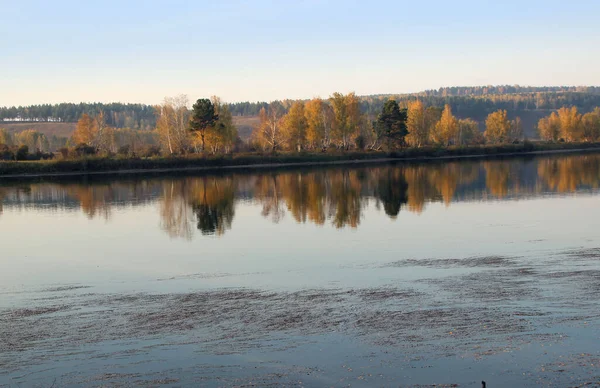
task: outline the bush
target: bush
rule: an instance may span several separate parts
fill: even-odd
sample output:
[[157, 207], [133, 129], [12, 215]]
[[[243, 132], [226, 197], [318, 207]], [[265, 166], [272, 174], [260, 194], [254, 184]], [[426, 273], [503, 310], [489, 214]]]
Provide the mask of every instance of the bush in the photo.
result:
[[159, 156], [161, 153], [161, 151], [159, 147], [155, 145], [148, 145], [144, 147], [139, 152], [139, 156], [147, 158]]
[[95, 148], [83, 143], [81, 143], [74, 147], [72, 151], [72, 154], [77, 157], [82, 158], [80, 157], [92, 156], [96, 154], [96, 150]]
[[24, 145], [22, 145], [17, 149], [15, 157], [16, 160], [19, 161], [27, 160], [28, 158], [29, 150], [28, 146]]
[[11, 161], [9, 160], [14, 160], [15, 156], [13, 151], [12, 151], [10, 147], [4, 144], [0, 144], [0, 160]]

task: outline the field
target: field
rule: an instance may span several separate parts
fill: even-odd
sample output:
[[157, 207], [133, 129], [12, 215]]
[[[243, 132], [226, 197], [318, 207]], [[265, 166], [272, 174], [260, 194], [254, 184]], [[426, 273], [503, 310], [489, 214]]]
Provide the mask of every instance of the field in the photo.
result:
[[48, 137], [54, 135], [58, 137], [70, 137], [75, 129], [76, 123], [68, 123], [46, 122], [32, 122], [30, 123], [0, 123], [0, 128], [6, 129], [11, 133], [15, 133], [30, 129], [32, 129], [44, 134]]
[[233, 121], [236, 126], [238, 130], [238, 134], [243, 141], [247, 141], [250, 137], [254, 127], [258, 125], [259, 121], [259, 116], [234, 116]]

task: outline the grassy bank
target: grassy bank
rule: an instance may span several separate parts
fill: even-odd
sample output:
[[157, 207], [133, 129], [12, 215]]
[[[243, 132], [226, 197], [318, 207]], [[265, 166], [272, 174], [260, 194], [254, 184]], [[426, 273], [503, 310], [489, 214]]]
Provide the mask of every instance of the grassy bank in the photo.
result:
[[475, 157], [495, 157], [525, 154], [547, 151], [589, 150], [600, 149], [600, 143], [561, 143], [557, 144], [537, 143], [526, 143], [524, 144], [490, 146], [474, 146], [439, 148], [430, 147], [424, 148], [412, 148], [388, 153], [380, 152], [300, 153], [256, 154], [241, 154], [203, 157], [196, 155], [184, 157], [126, 158], [109, 158], [95, 157], [73, 160], [26, 161], [15, 162], [11, 161], [0, 162], [0, 176], [103, 173], [144, 172], [156, 170], [215, 169], [226, 167], [256, 167], [326, 163], [405, 159], [458, 158], [470, 156]]

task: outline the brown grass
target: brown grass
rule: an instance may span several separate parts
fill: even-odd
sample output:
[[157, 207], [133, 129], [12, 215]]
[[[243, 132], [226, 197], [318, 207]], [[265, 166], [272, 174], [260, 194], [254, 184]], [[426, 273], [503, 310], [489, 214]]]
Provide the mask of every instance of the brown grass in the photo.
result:
[[234, 116], [233, 121], [234, 125], [236, 125], [238, 130], [238, 134], [243, 141], [247, 141], [249, 139], [254, 127], [259, 124], [259, 116]]
[[38, 123], [0, 123], [0, 128], [6, 129], [11, 133], [15, 133], [30, 129], [32, 129], [44, 134], [48, 137], [54, 135], [58, 137], [70, 137], [74, 131], [77, 123], [67, 123], [45, 122], [40, 122]]

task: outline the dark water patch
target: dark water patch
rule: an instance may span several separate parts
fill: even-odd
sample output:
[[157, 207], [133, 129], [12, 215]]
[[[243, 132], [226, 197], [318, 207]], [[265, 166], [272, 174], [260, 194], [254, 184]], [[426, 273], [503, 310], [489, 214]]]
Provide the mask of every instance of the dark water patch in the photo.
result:
[[594, 260], [600, 259], [600, 248], [587, 248], [583, 249], [577, 249], [565, 251], [559, 254], [566, 256], [570, 259]]
[[423, 280], [425, 283], [437, 286], [444, 292], [449, 293], [457, 300], [470, 300], [480, 302], [496, 302], [516, 300], [521, 300], [524, 298], [533, 298], [539, 296], [540, 290], [537, 284], [530, 279], [533, 270], [526, 268], [522, 270], [513, 268], [508, 270], [492, 270], [470, 273], [470, 274]]
[[92, 288], [91, 286], [77, 285], [64, 285], [66, 286], [61, 286], [50, 288], [45, 289], [38, 292], [63, 292], [76, 290]]
[[515, 266], [517, 258], [500, 256], [482, 256], [480, 257], [471, 257], [456, 259], [410, 259], [402, 260], [386, 264], [384, 267], [417, 267], [440, 268], [454, 268], [461, 267], [466, 268], [489, 267], [497, 267], [502, 268]]
[[33, 317], [43, 315], [50, 314], [62, 311], [66, 311], [71, 307], [67, 306], [50, 306], [48, 307], [25, 308], [19, 309], [14, 309], [3, 313], [2, 315], [9, 319], [13, 319]]

